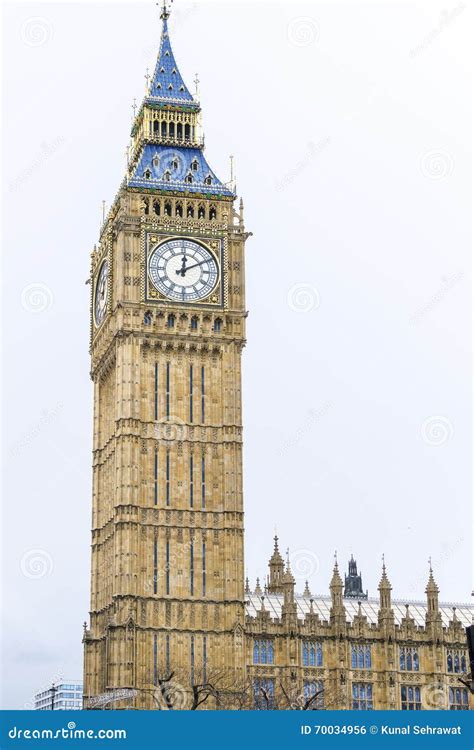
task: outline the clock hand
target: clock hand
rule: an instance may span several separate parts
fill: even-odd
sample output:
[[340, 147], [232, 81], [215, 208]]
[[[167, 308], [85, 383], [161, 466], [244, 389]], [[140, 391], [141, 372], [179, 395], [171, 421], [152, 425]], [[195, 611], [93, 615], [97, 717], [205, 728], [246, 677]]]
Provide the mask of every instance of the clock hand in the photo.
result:
[[206, 259], [200, 262], [199, 262], [187, 267], [186, 270], [187, 271], [192, 269], [205, 263], [209, 263], [208, 259]]
[[186, 268], [186, 255], [185, 253], [182, 257], [182, 265], [181, 269], [176, 270], [176, 274], [179, 275], [180, 275], [183, 277], [185, 276]]

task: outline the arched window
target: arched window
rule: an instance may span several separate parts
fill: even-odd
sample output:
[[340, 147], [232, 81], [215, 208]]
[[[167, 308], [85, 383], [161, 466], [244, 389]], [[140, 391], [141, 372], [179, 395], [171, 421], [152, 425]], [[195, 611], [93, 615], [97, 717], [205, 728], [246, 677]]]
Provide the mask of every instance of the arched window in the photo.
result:
[[412, 669], [412, 656], [410, 651], [409, 650], [406, 656], [406, 669], [407, 671], [411, 671]]
[[351, 665], [352, 669], [357, 669], [357, 650], [356, 646], [352, 646], [351, 651]]
[[158, 200], [154, 200], [153, 203], [153, 210], [156, 215], [159, 216], [161, 212], [161, 208], [160, 201]]
[[195, 158], [191, 163], [191, 168], [193, 171], [197, 171], [198, 169], [198, 162]]
[[222, 321], [220, 318], [216, 318], [214, 322], [214, 331], [219, 332], [221, 331]]
[[452, 654], [450, 653], [448, 653], [447, 660], [447, 671], [451, 673], [452, 671], [453, 673], [453, 661]]
[[461, 672], [464, 673], [467, 671], [466, 668], [466, 657], [463, 655], [461, 658]]
[[186, 183], [193, 183], [193, 178], [192, 174], [187, 174], [185, 180]]
[[179, 200], [176, 204], [175, 209], [175, 215], [179, 217], [182, 217], [183, 215], [183, 206], [181, 202]]
[[154, 167], [158, 167], [159, 165], [159, 157], [156, 153], [152, 161]]
[[212, 183], [212, 179], [210, 175], [207, 175], [204, 180], [204, 183], [207, 185], [211, 185]]
[[211, 221], [212, 220], [216, 219], [217, 212], [216, 207], [217, 206], [211, 205], [209, 213], [209, 217]]
[[166, 201], [164, 207], [164, 214], [167, 216], [171, 216], [172, 214], [172, 205], [170, 201]]
[[159, 122], [158, 120], [154, 120], [153, 125], [153, 130], [154, 134], [157, 134], [159, 131]]
[[144, 315], [144, 325], [150, 325], [152, 321], [152, 315], [150, 311], [146, 311]]
[[322, 644], [318, 642], [316, 646], [316, 665], [318, 666], [322, 666], [323, 662], [323, 657]]
[[205, 218], [205, 208], [203, 204], [200, 204], [198, 210], [198, 218]]
[[167, 125], [165, 121], [162, 121], [161, 124], [161, 137], [164, 138], [166, 137], [167, 133]]
[[454, 659], [454, 671], [455, 673], [459, 673], [460, 669], [460, 662], [459, 655], [457, 654], [455, 654]]
[[145, 179], [150, 179], [151, 175], [151, 171], [148, 169], [146, 169], [143, 175]]
[[175, 325], [175, 315], [172, 313], [171, 312], [168, 316], [167, 321], [167, 327], [169, 328], [173, 328]]
[[175, 136], [175, 124], [174, 122], [170, 122], [169, 125], [169, 134], [170, 138], [174, 138]]
[[177, 158], [174, 158], [172, 162], [172, 167], [175, 171], [176, 170], [179, 168], [179, 162]]
[[167, 169], [164, 173], [163, 177], [164, 181], [169, 182], [170, 182], [171, 178], [171, 175], [169, 171]]
[[406, 668], [405, 654], [405, 650], [401, 648], [400, 653], [400, 670], [405, 670]]
[[415, 671], [419, 671], [419, 657], [417, 652], [415, 650], [413, 653], [413, 670]]
[[143, 198], [142, 200], [142, 204], [145, 216], [149, 214], [149, 199], [147, 198]]
[[197, 330], [198, 326], [198, 318], [197, 316], [193, 316], [191, 319], [191, 329], [193, 330]]
[[369, 644], [365, 648], [365, 662], [364, 666], [367, 670], [371, 668], [371, 648]]
[[313, 642], [312, 644], [311, 642], [309, 652], [310, 650], [309, 657], [309, 665], [311, 666], [315, 666], [316, 661], [315, 656], [315, 648]]
[[190, 137], [190, 126], [189, 124], [185, 124], [185, 140], [188, 141], [189, 141]]
[[178, 140], [182, 140], [183, 134], [182, 124], [178, 122], [177, 127], [177, 138]]
[[256, 639], [254, 640], [253, 659], [254, 663], [257, 664], [260, 662], [260, 651], [259, 646], [260, 642]]
[[194, 207], [192, 204], [188, 204], [187, 209], [187, 217], [193, 218], [194, 216]]

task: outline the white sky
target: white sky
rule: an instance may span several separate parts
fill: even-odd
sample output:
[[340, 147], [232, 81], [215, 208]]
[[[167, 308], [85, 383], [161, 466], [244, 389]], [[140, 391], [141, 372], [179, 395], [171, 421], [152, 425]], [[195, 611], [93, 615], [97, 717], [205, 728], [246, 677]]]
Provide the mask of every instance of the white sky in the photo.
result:
[[[309, 565], [311, 590], [327, 593], [335, 548], [342, 568], [354, 552], [370, 594], [375, 594], [383, 551], [396, 598], [423, 598], [430, 554], [443, 601], [468, 601], [470, 580], [470, 158], [467, 48], [472, 7], [446, 1], [421, 3], [339, 3], [290, 4], [176, 3], [171, 21], [172, 44], [181, 72], [189, 86], [199, 70], [208, 161], [221, 179], [228, 179], [228, 155], [233, 153], [249, 231], [247, 270], [248, 344], [244, 356], [246, 565], [252, 579], [265, 576], [275, 525], [299, 572]], [[42, 3], [6, 5], [4, 16], [4, 343], [3, 680], [3, 708], [24, 708], [35, 691], [58, 677], [75, 678], [82, 676], [82, 621], [88, 618], [91, 481], [92, 386], [88, 376], [89, 288], [84, 285], [99, 224], [102, 198], [111, 203], [122, 177], [133, 97], [142, 97], [146, 65], [152, 70], [161, 32], [154, 3]], [[312, 311], [297, 311], [309, 300]]]

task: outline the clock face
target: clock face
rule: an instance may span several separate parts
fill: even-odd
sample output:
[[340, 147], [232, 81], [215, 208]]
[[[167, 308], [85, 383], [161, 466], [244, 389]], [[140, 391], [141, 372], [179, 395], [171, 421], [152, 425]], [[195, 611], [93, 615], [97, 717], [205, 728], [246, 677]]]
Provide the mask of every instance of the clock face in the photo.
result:
[[179, 238], [167, 241], [155, 247], [150, 255], [148, 268], [150, 281], [158, 291], [169, 299], [182, 302], [190, 302], [203, 299], [211, 293], [218, 281], [219, 269], [217, 261], [212, 253], [204, 246], [192, 240]]
[[106, 260], [101, 267], [96, 285], [95, 294], [94, 307], [95, 323], [97, 327], [100, 326], [104, 319], [106, 314], [108, 290], [108, 263]]

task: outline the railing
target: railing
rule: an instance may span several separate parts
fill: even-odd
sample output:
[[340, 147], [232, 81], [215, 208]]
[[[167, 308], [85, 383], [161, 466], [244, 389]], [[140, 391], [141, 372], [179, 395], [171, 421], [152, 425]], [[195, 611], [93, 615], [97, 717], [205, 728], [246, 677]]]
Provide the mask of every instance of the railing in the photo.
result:
[[205, 146], [205, 142], [204, 136], [193, 140], [189, 137], [174, 137], [167, 135], [161, 135], [160, 133], [156, 132], [151, 134], [146, 135], [145, 139], [149, 141], [172, 146], [183, 146], [196, 147], [200, 148]]

